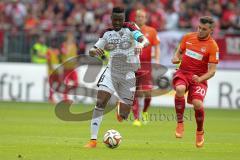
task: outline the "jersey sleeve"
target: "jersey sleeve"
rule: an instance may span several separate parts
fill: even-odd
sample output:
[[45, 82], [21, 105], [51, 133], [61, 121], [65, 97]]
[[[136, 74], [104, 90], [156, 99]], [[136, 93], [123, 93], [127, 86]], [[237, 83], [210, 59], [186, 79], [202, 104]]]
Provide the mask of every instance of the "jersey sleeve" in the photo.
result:
[[128, 28], [131, 32], [134, 39], [134, 40], [138, 41], [138, 38], [142, 36], [143, 36], [143, 35], [138, 26], [133, 22], [124, 22], [123, 28], [124, 27]]
[[209, 58], [208, 62], [211, 63], [215, 63], [216, 65], [219, 61], [219, 50], [218, 46], [216, 42], [214, 42], [213, 45], [211, 45], [209, 52]]
[[94, 46], [98, 48], [104, 49], [105, 46], [107, 42], [105, 37], [105, 33], [103, 36], [101, 36], [95, 44]]
[[184, 35], [181, 41], [179, 46], [181, 50], [186, 50], [186, 41], [189, 34], [185, 34], [187, 35]]
[[97, 42], [95, 43], [94, 47], [104, 49], [104, 48], [107, 43], [107, 34], [108, 32], [114, 30], [112, 28], [108, 28], [106, 29], [101, 33], [99, 38]]
[[155, 45], [154, 46], [159, 44], [160, 42], [157, 31], [156, 31], [154, 28], [152, 32], [153, 40], [153, 44], [151, 45]]

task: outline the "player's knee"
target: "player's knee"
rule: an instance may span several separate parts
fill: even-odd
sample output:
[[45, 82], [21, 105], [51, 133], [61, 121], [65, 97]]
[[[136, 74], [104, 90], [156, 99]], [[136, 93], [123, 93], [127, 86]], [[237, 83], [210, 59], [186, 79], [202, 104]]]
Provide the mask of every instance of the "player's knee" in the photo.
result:
[[127, 119], [129, 115], [131, 110], [131, 106], [123, 103], [121, 103], [120, 105], [120, 109], [119, 113], [120, 111], [120, 115], [123, 119]]
[[135, 97], [143, 97], [143, 91], [141, 91], [137, 90], [135, 94]]
[[125, 111], [124, 113], [120, 113], [120, 116], [125, 120], [127, 120], [130, 112], [126, 113]]
[[144, 97], [147, 98], [151, 98], [151, 92], [148, 91], [146, 92]]
[[183, 85], [178, 85], [180, 86], [176, 86], [176, 94], [179, 98], [180, 97], [184, 96], [186, 89], [187, 88]]
[[201, 109], [199, 108], [203, 107], [203, 102], [201, 100], [195, 99], [192, 101], [192, 103], [194, 107], [194, 109]]
[[102, 101], [98, 100], [96, 104], [97, 109], [98, 108], [100, 108], [104, 109], [106, 105], [107, 104]]

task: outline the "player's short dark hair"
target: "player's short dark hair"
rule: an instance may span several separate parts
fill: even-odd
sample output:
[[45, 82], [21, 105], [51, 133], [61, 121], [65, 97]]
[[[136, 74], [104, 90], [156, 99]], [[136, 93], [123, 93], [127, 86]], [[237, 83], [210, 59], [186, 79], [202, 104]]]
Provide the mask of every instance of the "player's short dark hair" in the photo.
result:
[[204, 24], [208, 24], [206, 23], [210, 24], [211, 27], [214, 27], [215, 23], [213, 18], [210, 16], [202, 16], [204, 17], [200, 17], [200, 21], [199, 19], [200, 23]]
[[112, 13], [124, 13], [125, 12], [124, 8], [120, 7], [115, 7], [112, 9]]

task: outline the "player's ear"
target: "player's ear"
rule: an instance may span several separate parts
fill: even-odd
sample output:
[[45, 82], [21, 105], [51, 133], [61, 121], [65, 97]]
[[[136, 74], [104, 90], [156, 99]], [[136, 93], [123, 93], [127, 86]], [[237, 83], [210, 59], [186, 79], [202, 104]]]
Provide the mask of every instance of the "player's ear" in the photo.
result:
[[212, 35], [214, 30], [213, 29], [211, 26], [210, 31], [211, 36]]
[[215, 26], [214, 24], [212, 24], [208, 25], [210, 26], [210, 30], [211, 30], [210, 34], [213, 34]]

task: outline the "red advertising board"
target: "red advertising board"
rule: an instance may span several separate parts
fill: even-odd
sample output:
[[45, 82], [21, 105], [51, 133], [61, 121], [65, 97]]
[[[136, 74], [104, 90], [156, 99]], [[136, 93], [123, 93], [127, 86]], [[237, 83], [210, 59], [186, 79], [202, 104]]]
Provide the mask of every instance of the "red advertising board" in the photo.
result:
[[3, 32], [4, 34], [3, 30], [0, 30], [0, 51], [3, 46]]
[[218, 44], [220, 51], [220, 59], [225, 60], [240, 60], [240, 35], [234, 34], [227, 34], [223, 37], [225, 38], [218, 39], [216, 40]]

